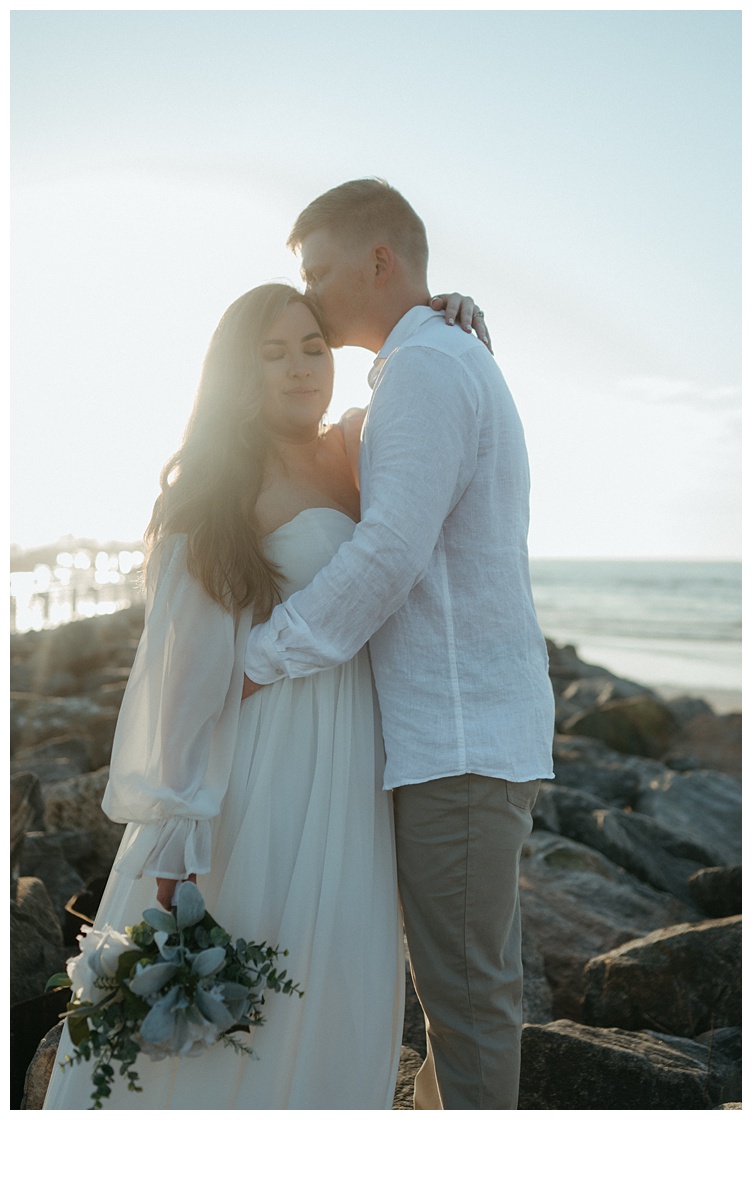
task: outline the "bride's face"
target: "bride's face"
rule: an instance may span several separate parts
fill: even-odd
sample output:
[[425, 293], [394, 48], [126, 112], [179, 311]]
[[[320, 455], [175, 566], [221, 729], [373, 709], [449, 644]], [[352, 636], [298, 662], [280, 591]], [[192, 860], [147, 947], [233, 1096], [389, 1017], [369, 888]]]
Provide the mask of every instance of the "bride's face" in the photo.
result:
[[265, 388], [263, 411], [265, 420], [271, 431], [279, 436], [297, 440], [315, 436], [331, 399], [333, 384], [333, 362], [331, 352], [312, 313], [304, 303], [291, 301], [283, 314], [268, 330], [262, 342], [262, 365]]

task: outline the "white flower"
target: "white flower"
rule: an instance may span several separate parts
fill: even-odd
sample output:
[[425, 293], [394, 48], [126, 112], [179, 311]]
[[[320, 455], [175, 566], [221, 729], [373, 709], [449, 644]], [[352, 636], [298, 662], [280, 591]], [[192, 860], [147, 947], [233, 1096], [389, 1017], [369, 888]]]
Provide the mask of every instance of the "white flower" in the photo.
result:
[[67, 962], [66, 967], [75, 999], [83, 1002], [94, 1003], [101, 999], [103, 995], [102, 989], [94, 985], [98, 979], [113, 979], [116, 974], [119, 958], [126, 951], [138, 948], [127, 935], [106, 924], [102, 930], [97, 930], [87, 926], [82, 926], [82, 932], [77, 939], [81, 948], [81, 953]]

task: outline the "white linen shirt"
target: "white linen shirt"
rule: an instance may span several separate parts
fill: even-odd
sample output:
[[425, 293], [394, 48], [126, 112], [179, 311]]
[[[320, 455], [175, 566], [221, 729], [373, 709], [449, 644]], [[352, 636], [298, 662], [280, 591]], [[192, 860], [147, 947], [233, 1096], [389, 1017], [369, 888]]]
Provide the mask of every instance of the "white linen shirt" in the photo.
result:
[[370, 638], [370, 653], [382, 715], [386, 757], [385, 789], [469, 772], [518, 782], [551, 777], [554, 708], [545, 641], [538, 626], [530, 585], [527, 552], [529, 473], [523, 430], [512, 397], [492, 355], [481, 343], [426, 306], [411, 308], [392, 330], [368, 377], [374, 392], [363, 429], [360, 456], [362, 518], [353, 535], [309, 585], [275, 608], [269, 621], [250, 630], [245, 659], [246, 675], [260, 683], [307, 675], [350, 659]]

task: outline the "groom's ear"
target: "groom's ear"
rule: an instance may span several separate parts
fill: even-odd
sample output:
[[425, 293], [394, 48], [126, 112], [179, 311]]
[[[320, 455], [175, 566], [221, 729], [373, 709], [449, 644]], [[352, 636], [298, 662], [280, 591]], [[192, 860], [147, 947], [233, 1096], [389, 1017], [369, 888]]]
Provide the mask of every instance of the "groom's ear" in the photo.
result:
[[372, 251], [373, 281], [377, 287], [383, 286], [393, 277], [395, 266], [395, 255], [389, 246], [385, 244], [379, 244], [374, 247]]

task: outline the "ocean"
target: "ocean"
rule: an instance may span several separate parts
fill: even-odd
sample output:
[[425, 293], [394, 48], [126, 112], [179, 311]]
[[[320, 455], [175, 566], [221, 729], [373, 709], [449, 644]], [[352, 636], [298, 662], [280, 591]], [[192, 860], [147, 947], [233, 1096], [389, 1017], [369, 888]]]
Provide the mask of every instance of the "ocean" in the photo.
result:
[[685, 694], [703, 697], [719, 712], [740, 711], [742, 682], [741, 630], [742, 612], [742, 570], [739, 562], [709, 562], [606, 560], [539, 560], [531, 560], [531, 578], [539, 622], [546, 636], [556, 644], [573, 644], [584, 661], [601, 665], [616, 674], [648, 686], [668, 697]]
[[[584, 660], [651, 687], [665, 695], [690, 694], [706, 698], [718, 712], [737, 711], [741, 708], [741, 563], [733, 562], [532, 559], [531, 566], [533, 591], [540, 624], [546, 636], [558, 644], [573, 644]], [[11, 632], [45, 628], [84, 617], [115, 611], [140, 598], [139, 577], [143, 555], [131, 545], [108, 550], [72, 546], [31, 570], [11, 572]]]

